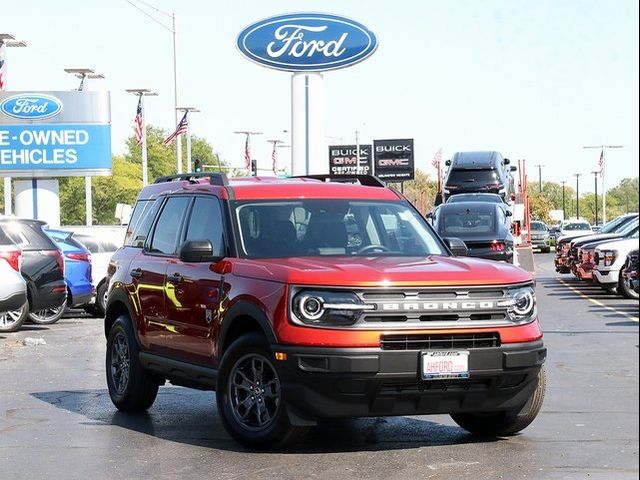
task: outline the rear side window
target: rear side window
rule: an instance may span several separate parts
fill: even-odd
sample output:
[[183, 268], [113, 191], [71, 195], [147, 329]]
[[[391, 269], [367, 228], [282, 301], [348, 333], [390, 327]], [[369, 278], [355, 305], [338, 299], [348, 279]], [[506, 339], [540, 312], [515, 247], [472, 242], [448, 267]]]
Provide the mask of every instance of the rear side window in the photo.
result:
[[[154, 204], [154, 200], [139, 200], [136, 204], [132, 213], [127, 229], [124, 242], [124, 246], [131, 246], [132, 243], [135, 237], [136, 230], [150, 208]], [[96, 244], [95, 248], [98, 249], [99, 248]]]
[[127, 237], [124, 245], [139, 248], [143, 247], [150, 233], [153, 222], [162, 203], [162, 199], [158, 199], [152, 202], [147, 202], [143, 207], [144, 211], [141, 214], [137, 223], [130, 233], [130, 229], [127, 230]]
[[56, 250], [57, 248], [53, 242], [42, 230], [39, 224], [35, 224], [16, 221], [14, 222], [7, 222], [3, 227], [10, 239], [24, 251], [47, 250]]
[[209, 240], [213, 247], [214, 256], [224, 256], [223, 225], [222, 214], [220, 204], [217, 198], [211, 197], [196, 197], [187, 229], [186, 240]]
[[180, 196], [178, 197], [170, 197], [166, 202], [156, 224], [149, 250], [153, 253], [172, 255], [176, 253], [182, 224], [192, 197]]

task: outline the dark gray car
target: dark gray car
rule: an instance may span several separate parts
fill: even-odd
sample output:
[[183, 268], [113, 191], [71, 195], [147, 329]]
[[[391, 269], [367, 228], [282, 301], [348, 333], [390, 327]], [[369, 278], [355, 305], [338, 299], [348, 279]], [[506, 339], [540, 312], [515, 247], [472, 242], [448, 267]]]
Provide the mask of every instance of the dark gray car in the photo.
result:
[[545, 253], [550, 253], [550, 236], [548, 227], [543, 222], [537, 221], [531, 221], [530, 228], [532, 246], [534, 249], [538, 249]]

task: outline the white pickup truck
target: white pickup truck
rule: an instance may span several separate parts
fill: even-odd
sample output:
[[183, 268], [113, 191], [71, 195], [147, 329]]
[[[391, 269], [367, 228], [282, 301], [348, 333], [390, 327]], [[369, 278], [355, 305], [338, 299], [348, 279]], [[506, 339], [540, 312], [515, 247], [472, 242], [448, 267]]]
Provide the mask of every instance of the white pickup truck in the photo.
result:
[[593, 272], [594, 281], [608, 291], [612, 291], [617, 290], [618, 293], [629, 298], [638, 299], [639, 295], [624, 282], [621, 274], [621, 270], [625, 262], [627, 254], [633, 250], [638, 249], [639, 243], [637, 231], [634, 236], [627, 239], [608, 242], [598, 245], [594, 253], [595, 265]]

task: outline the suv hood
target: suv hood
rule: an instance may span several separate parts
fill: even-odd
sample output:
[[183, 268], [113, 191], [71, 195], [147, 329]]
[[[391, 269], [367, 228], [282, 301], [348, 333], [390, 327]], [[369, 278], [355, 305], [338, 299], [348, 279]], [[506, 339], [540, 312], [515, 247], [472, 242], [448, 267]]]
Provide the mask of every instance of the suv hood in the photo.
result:
[[598, 244], [597, 249], [601, 251], [606, 250], [614, 250], [618, 251], [619, 255], [625, 255], [631, 251], [638, 248], [639, 240], [638, 238], [630, 238], [632, 239], [627, 239]]
[[466, 257], [452, 257], [434, 255], [427, 257], [301, 257], [253, 260], [249, 259], [234, 259], [232, 270], [235, 275], [292, 284], [327, 286], [374, 286], [378, 287], [419, 285], [423, 286], [476, 285], [496, 285], [520, 283], [532, 281], [533, 277], [527, 272], [510, 264]]

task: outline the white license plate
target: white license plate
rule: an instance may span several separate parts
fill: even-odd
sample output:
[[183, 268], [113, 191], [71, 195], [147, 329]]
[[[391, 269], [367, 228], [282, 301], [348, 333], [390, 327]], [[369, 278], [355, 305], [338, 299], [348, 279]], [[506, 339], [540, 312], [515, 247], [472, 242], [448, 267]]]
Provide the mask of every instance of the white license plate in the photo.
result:
[[469, 378], [468, 358], [469, 356], [469, 351], [430, 351], [422, 353], [422, 359], [421, 363], [423, 380], [448, 379]]

